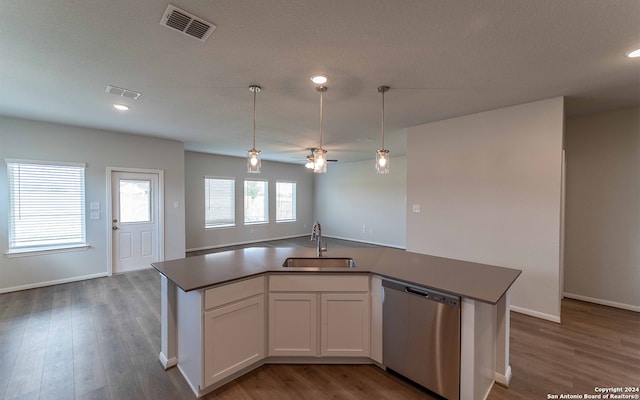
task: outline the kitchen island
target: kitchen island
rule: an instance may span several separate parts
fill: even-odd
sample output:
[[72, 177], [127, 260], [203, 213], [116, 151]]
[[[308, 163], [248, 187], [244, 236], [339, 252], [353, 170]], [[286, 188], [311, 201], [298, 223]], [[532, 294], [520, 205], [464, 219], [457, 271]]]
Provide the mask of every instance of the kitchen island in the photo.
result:
[[166, 368], [177, 365], [196, 395], [200, 396], [265, 363], [287, 362], [322, 363], [375, 363], [382, 366], [382, 279], [391, 279], [449, 293], [461, 297], [460, 399], [484, 399], [494, 381], [507, 386], [510, 378], [509, 355], [509, 288], [520, 274], [519, 270], [424, 255], [391, 248], [333, 248], [324, 256], [353, 258], [356, 268], [298, 268], [282, 267], [286, 258], [316, 257], [315, 250], [307, 248], [267, 248], [255, 247], [156, 263], [152, 264], [162, 275], [162, 349], [159, 359]]

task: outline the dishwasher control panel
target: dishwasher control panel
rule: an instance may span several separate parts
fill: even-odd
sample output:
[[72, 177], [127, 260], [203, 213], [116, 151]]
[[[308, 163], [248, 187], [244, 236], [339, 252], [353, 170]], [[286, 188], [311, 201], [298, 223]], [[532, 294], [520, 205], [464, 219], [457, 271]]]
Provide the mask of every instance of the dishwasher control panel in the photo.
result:
[[426, 288], [412, 285], [408, 283], [385, 279], [383, 282], [383, 286], [415, 295], [440, 303], [456, 307], [460, 305], [460, 298], [456, 296]]

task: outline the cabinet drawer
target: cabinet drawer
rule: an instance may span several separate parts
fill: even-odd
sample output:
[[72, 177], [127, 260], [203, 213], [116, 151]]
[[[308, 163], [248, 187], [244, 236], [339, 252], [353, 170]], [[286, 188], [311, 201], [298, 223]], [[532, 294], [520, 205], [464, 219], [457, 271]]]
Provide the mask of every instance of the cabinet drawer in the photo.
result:
[[205, 291], [205, 309], [209, 309], [259, 294], [264, 293], [264, 276], [255, 278], [210, 289]]
[[323, 274], [317, 274], [313, 275], [303, 274], [292, 274], [290, 275], [273, 275], [269, 277], [269, 291], [276, 292], [282, 291], [289, 292], [369, 292], [369, 275], [335, 274], [331, 275]]

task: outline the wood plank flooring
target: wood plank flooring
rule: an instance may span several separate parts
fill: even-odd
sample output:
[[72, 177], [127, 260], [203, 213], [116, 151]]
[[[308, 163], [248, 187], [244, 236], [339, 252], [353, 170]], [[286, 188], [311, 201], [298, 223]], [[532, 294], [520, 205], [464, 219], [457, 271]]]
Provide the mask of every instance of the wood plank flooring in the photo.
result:
[[[0, 295], [0, 399], [194, 399], [193, 394], [176, 368], [164, 371], [157, 360], [160, 349], [160, 282], [158, 273], [150, 269], [110, 277], [4, 294]], [[547, 394], [593, 393], [594, 386], [640, 386], [640, 314], [572, 300], [562, 300], [562, 325], [512, 313], [511, 346], [511, 363], [514, 375], [511, 388], [494, 387], [488, 399], [547, 399]], [[429, 395], [374, 366], [314, 365], [267, 365], [233, 381], [209, 395], [206, 399], [432, 399]], [[305, 238], [266, 242], [267, 246], [298, 246], [313, 247], [314, 243]], [[340, 246], [369, 247], [365, 244], [327, 239], [330, 248]]]

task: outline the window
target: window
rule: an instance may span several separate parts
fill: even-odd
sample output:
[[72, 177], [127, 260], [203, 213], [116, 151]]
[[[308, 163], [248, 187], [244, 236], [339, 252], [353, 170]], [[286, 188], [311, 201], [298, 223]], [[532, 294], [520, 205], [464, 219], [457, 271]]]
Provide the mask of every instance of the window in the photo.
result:
[[296, 182], [276, 182], [276, 222], [292, 221], [296, 220]]
[[215, 178], [211, 178], [205, 177], [205, 228], [210, 228], [230, 226], [235, 226], [235, 179]]
[[54, 163], [6, 159], [9, 179], [9, 254], [16, 253], [86, 246], [85, 207], [85, 164]]
[[268, 222], [268, 186], [266, 181], [244, 181], [244, 220], [246, 224], [257, 223], [264, 223]]
[[120, 200], [119, 198], [120, 223], [137, 223], [152, 222], [151, 214], [152, 203], [151, 195], [152, 189], [151, 180], [125, 179], [120, 179], [119, 184], [119, 190]]

